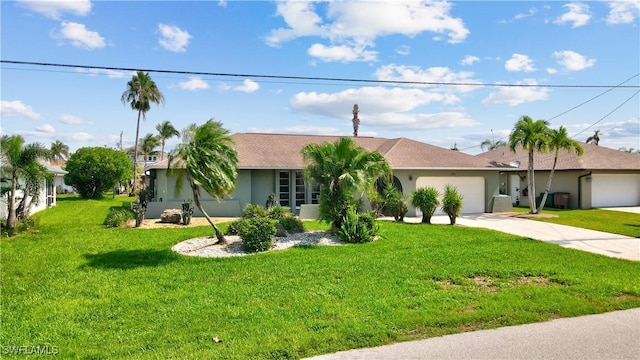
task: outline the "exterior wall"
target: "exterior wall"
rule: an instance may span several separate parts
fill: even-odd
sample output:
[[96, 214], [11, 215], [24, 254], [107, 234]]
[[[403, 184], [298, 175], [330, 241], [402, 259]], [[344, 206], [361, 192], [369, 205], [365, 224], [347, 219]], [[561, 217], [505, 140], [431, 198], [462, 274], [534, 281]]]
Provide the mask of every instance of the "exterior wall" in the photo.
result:
[[[569, 208], [574, 209], [579, 207], [581, 193], [585, 189], [580, 189], [578, 183], [578, 177], [589, 173], [585, 171], [570, 170], [568, 171], [555, 171], [553, 177], [550, 189], [550, 193], [560, 192], [569, 193]], [[535, 171], [535, 197], [539, 197], [541, 193], [544, 193], [550, 173], [550, 171]], [[527, 186], [526, 170], [516, 173], [524, 178], [520, 182], [519, 187], [520, 191], [519, 196], [519, 206], [529, 206], [528, 196], [524, 195], [523, 191]]]
[[[38, 195], [38, 199], [36, 201], [32, 196], [30, 200], [31, 200], [32, 204], [31, 213], [32, 215], [51, 206], [55, 206], [57, 200], [55, 190], [53, 187], [53, 183], [45, 180], [44, 186], [42, 190]], [[2, 196], [0, 199], [0, 219], [7, 219], [8, 215], [8, 196]], [[17, 207], [23, 195], [22, 190], [18, 189], [16, 192], [16, 197], [15, 206]], [[6, 184], [2, 184], [8, 186], [10, 185]]]
[[275, 170], [252, 170], [251, 187], [251, 203], [265, 205], [269, 195], [276, 192], [275, 186], [275, 179], [276, 177]]

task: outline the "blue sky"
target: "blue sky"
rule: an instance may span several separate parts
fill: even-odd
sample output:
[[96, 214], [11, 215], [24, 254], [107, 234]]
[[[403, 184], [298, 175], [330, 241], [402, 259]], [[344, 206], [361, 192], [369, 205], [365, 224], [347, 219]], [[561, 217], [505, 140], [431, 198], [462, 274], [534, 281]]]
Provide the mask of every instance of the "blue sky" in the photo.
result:
[[[552, 127], [564, 126], [580, 142], [600, 129], [600, 146], [640, 148], [640, 1], [607, 2], [425, 1], [414, 0], [320, 1], [33, 1], [1, 1], [1, 60], [159, 70], [189, 71], [207, 73], [292, 76], [474, 84], [463, 86], [297, 80], [244, 76], [185, 75], [149, 72], [166, 98], [165, 105], [152, 106], [139, 133], [155, 133], [156, 124], [169, 119], [179, 131], [192, 123], [202, 124], [211, 117], [221, 121], [232, 132], [255, 132], [352, 135], [352, 105], [359, 104], [360, 136], [405, 137], [448, 148], [454, 145], [471, 155], [481, 152], [479, 145], [484, 139], [505, 139], [520, 115], [550, 120]], [[119, 101], [132, 72], [5, 64], [1, 66], [2, 134], [21, 134], [29, 142], [48, 144], [59, 139], [74, 151], [83, 146], [117, 146], [122, 131], [124, 147], [134, 144], [136, 113]], [[585, 86], [613, 86], [623, 83], [631, 88], [597, 88]], [[536, 85], [525, 87], [499, 87], [495, 84]], [[180, 139], [172, 138], [167, 146], [170, 150]], [[551, 85], [575, 85], [581, 87], [545, 87]]]

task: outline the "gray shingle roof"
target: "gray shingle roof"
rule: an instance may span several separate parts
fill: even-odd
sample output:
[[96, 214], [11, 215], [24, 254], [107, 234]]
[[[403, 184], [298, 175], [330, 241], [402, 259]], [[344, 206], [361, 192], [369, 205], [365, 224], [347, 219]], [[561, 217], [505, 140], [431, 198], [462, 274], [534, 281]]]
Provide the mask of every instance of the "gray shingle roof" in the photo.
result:
[[[585, 153], [580, 157], [574, 152], [569, 153], [564, 150], [560, 150], [556, 170], [636, 170], [640, 171], [640, 155], [625, 152], [591, 144], [582, 144]], [[528, 154], [520, 146], [515, 153], [511, 152], [508, 145], [500, 148], [477, 155], [478, 157], [483, 158], [493, 163], [494, 165], [507, 167], [512, 161], [520, 161], [520, 169], [526, 169], [528, 166]], [[534, 156], [534, 166], [536, 170], [551, 170], [554, 159], [554, 152], [540, 153], [535, 151]]]

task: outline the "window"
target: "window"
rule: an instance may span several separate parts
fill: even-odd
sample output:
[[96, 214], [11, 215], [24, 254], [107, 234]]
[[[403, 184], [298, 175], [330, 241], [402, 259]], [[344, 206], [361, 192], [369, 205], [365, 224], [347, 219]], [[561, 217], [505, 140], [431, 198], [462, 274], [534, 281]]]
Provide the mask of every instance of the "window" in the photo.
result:
[[301, 171], [297, 171], [296, 173], [295, 171], [296, 185], [295, 184], [296, 208], [305, 203], [305, 187], [303, 175]]
[[316, 183], [313, 183], [312, 187], [311, 185], [311, 203], [314, 204], [319, 204], [320, 190], [320, 185]]
[[281, 206], [286, 207], [290, 207], [290, 179], [288, 171], [279, 171], [279, 202]]

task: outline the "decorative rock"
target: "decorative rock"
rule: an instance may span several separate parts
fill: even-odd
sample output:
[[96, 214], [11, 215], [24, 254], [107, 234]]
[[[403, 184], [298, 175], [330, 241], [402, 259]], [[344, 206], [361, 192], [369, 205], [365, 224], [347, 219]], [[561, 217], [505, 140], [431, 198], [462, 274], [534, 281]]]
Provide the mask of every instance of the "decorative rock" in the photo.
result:
[[289, 236], [289, 234], [287, 230], [279, 223], [277, 223], [275, 224], [276, 232], [275, 236], [278, 237], [285, 237]]
[[181, 217], [182, 210], [178, 209], [165, 209], [160, 216], [160, 222], [163, 223], [169, 223], [180, 224], [182, 215]]

